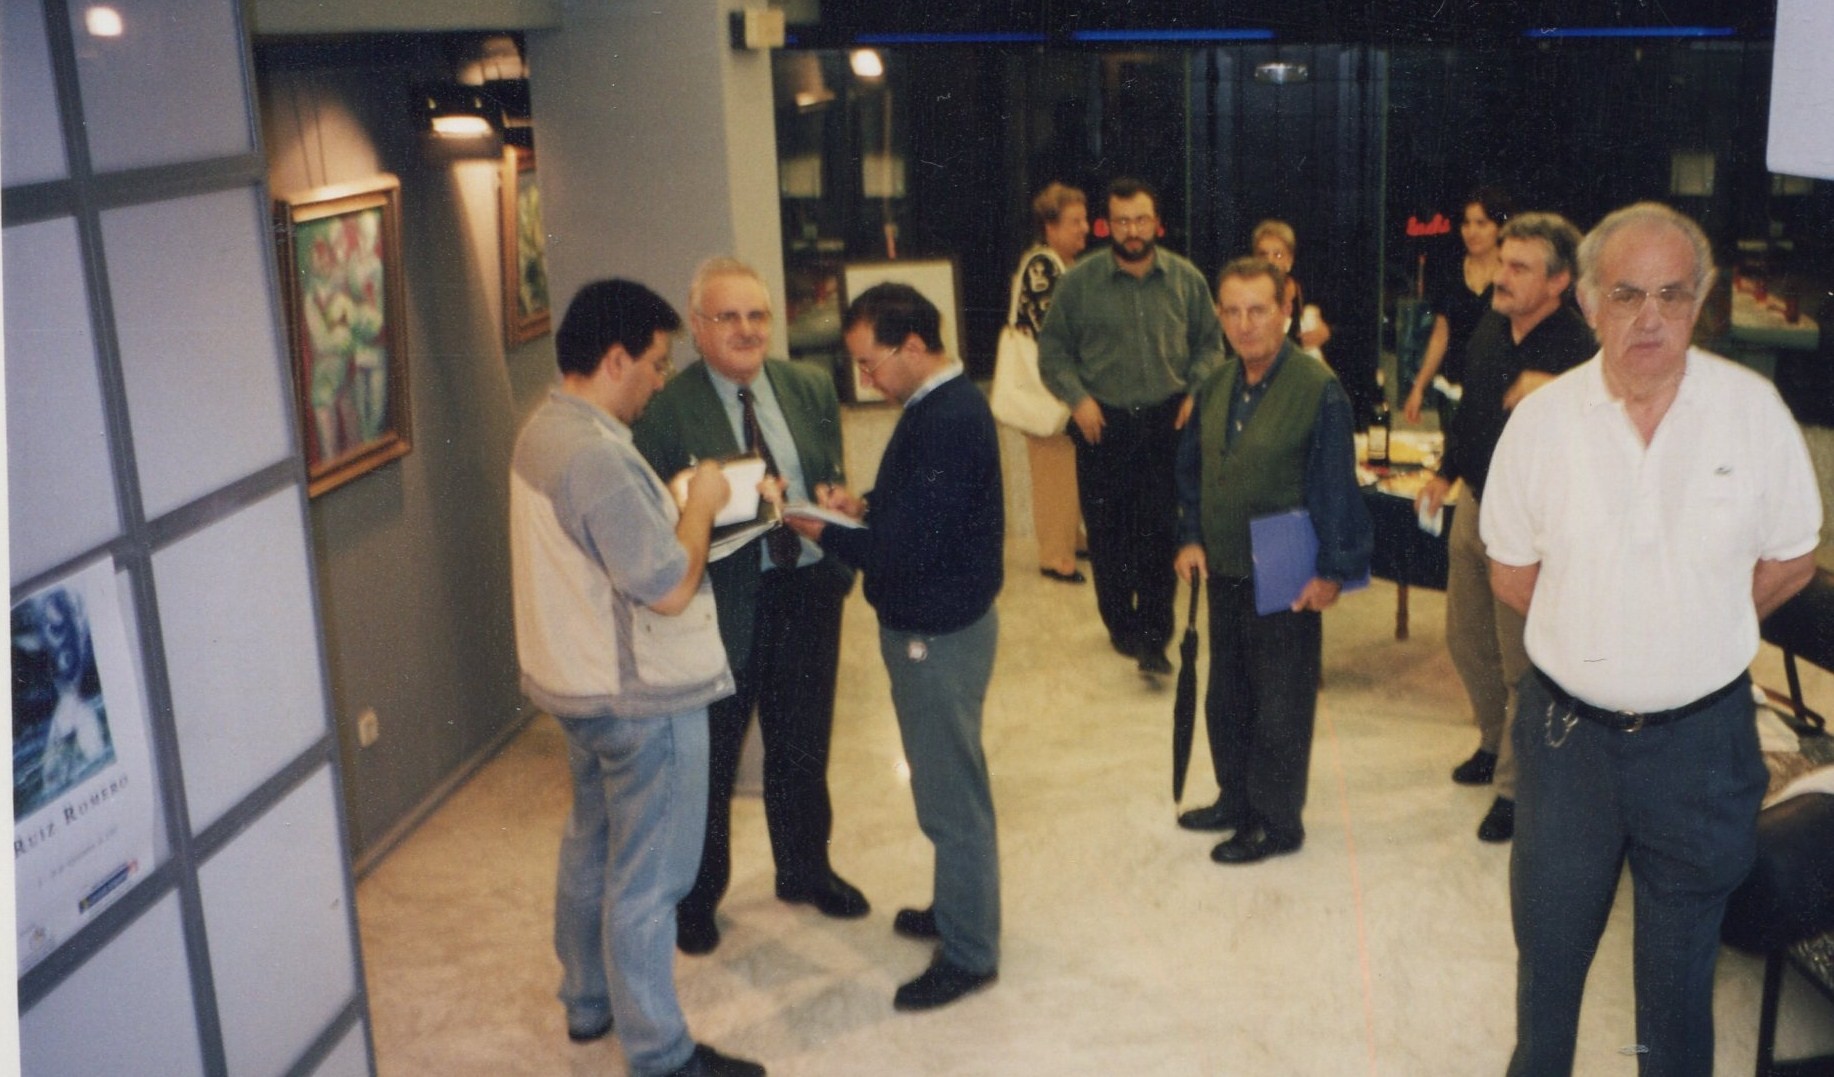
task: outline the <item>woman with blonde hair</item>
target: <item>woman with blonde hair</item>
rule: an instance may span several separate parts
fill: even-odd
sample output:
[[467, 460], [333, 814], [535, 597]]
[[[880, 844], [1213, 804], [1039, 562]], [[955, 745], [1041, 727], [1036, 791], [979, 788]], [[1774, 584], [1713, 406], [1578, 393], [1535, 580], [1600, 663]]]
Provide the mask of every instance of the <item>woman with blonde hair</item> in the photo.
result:
[[1290, 224], [1280, 219], [1266, 219], [1256, 226], [1250, 238], [1254, 255], [1274, 264], [1287, 275], [1287, 300], [1291, 303], [1288, 333], [1301, 349], [1323, 360], [1322, 346], [1330, 339], [1331, 329], [1324, 321], [1318, 306], [1306, 304], [1303, 291], [1292, 271], [1296, 250], [1296, 233]]
[[[1035, 338], [1045, 319], [1058, 278], [1083, 250], [1089, 229], [1086, 196], [1080, 189], [1052, 181], [1033, 199], [1032, 208], [1038, 231], [1038, 241], [1023, 253], [1012, 286], [1011, 326]], [[1047, 436], [1027, 435], [1031, 479], [1034, 528], [1038, 544], [1041, 575], [1060, 582], [1080, 584], [1087, 580], [1075, 565], [1079, 546], [1080, 516], [1074, 445], [1066, 433], [1061, 430]]]

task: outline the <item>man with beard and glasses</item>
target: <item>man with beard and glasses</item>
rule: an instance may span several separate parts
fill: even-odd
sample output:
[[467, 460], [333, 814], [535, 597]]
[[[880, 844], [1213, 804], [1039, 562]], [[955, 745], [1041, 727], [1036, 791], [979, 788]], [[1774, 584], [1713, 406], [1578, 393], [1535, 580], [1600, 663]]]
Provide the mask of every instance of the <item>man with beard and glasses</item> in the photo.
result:
[[1139, 181], [1123, 178], [1110, 184], [1107, 207], [1112, 246], [1082, 260], [1061, 276], [1050, 311], [1038, 336], [1040, 372], [1047, 387], [1071, 407], [1078, 481], [1099, 611], [1116, 651], [1136, 660], [1142, 674], [1167, 674], [1171, 668], [1164, 652], [1173, 630], [1176, 501], [1173, 472], [1179, 434], [1191, 412], [1190, 391], [1222, 362], [1222, 330], [1204, 277], [1188, 260], [1155, 244], [1159, 229], [1156, 194]]
[[1515, 706], [1515, 685], [1528, 670], [1522, 617], [1492, 595], [1488, 559], [1478, 530], [1479, 507], [1492, 454], [1513, 409], [1528, 394], [1592, 356], [1597, 346], [1579, 311], [1565, 302], [1581, 237], [1576, 228], [1556, 213], [1527, 213], [1511, 218], [1500, 232], [1499, 264], [1492, 286], [1492, 309], [1480, 318], [1465, 347], [1462, 401], [1453, 416], [1437, 473], [1418, 494], [1417, 506], [1425, 514], [1437, 513], [1455, 482], [1464, 483], [1448, 541], [1449, 570], [1446, 597], [1446, 641], [1481, 734], [1476, 753], [1452, 771], [1453, 781], [1467, 785], [1495, 784], [1496, 797], [1476, 833], [1483, 842], [1507, 842], [1514, 833], [1515, 761], [1508, 734]]

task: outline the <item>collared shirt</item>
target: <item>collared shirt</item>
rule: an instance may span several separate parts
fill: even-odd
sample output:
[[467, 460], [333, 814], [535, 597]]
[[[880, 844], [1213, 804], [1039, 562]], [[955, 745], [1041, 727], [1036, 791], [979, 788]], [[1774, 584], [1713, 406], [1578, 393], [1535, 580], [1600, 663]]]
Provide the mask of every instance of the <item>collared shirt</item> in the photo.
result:
[[[1316, 576], [1340, 582], [1360, 578], [1368, 572], [1372, 540], [1368, 536], [1367, 510], [1356, 482], [1352, 406], [1340, 383], [1333, 380], [1321, 397], [1305, 464], [1305, 504], [1320, 540]], [[1179, 506], [1179, 545], [1202, 543], [1201, 492], [1202, 446], [1197, 409], [1181, 434], [1175, 468]], [[1250, 421], [1296, 347], [1289, 342], [1282, 346], [1262, 380], [1250, 386], [1245, 376], [1237, 378], [1230, 406], [1225, 445], [1232, 443]]]
[[[742, 404], [738, 398], [738, 390], [742, 387], [750, 389], [754, 396], [754, 407], [761, 433], [786, 484], [785, 501], [814, 501], [813, 492], [807, 486], [805, 473], [793, 438], [767, 373], [762, 368], [749, 384], [744, 386], [726, 377], [708, 363], [706, 373], [726, 413], [737, 444], [746, 446]], [[822, 555], [819, 546], [803, 538], [797, 568], [819, 561]], [[764, 572], [773, 570], [768, 543], [758, 542], [758, 552]]]
[[1111, 249], [1089, 256], [1067, 270], [1058, 280], [1050, 309], [1038, 337], [1041, 378], [1052, 392], [1074, 408], [1087, 395], [1111, 407], [1130, 408], [1153, 405], [1192, 389], [1223, 361], [1222, 332], [1206, 280], [1186, 258], [1158, 247], [1150, 271], [1138, 278], [1122, 268]]
[[1757, 560], [1788, 560], [1813, 551], [1818, 545], [1821, 511], [1817, 481], [1800, 431], [1770, 382], [1748, 369], [1691, 348], [1678, 392], [1646, 447], [1624, 407], [1606, 388], [1601, 359], [1592, 359], [1529, 396], [1518, 406], [1498, 445], [1481, 505], [1480, 532], [1490, 558], [1508, 566], [1539, 565], [1524, 638], [1530, 659], [1566, 690], [1597, 707], [1638, 711], [1663, 710], [1688, 703], [1726, 684], [1746, 668], [1758, 649], [1758, 624], [1751, 591]]
[[1494, 310], [1483, 315], [1472, 332], [1466, 352], [1463, 393], [1449, 430], [1438, 474], [1448, 482], [1462, 478], [1480, 500], [1495, 447], [1510, 414], [1502, 405], [1507, 392], [1525, 370], [1557, 375], [1588, 359], [1597, 349], [1593, 334], [1576, 309], [1563, 305], [1536, 324], [1520, 342], [1514, 340], [1510, 319]]

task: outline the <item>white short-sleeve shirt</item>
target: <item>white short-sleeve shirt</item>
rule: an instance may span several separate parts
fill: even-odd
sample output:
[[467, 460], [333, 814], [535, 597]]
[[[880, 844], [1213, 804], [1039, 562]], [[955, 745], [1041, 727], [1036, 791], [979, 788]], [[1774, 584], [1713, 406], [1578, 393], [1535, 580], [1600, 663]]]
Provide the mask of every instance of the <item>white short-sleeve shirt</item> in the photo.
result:
[[1573, 695], [1601, 707], [1648, 712], [1682, 705], [1725, 685], [1749, 665], [1759, 641], [1751, 578], [1758, 559], [1786, 560], [1810, 553], [1818, 544], [1822, 509], [1816, 480], [1801, 432], [1772, 385], [1759, 374], [1698, 349], [1690, 349], [1678, 394], [1646, 448], [1622, 404], [1607, 393], [1598, 356], [1567, 373], [1521, 402], [1506, 427], [1492, 464], [1481, 509], [1480, 529], [1489, 557], [1508, 566], [1540, 565], [1524, 639], [1533, 662]]

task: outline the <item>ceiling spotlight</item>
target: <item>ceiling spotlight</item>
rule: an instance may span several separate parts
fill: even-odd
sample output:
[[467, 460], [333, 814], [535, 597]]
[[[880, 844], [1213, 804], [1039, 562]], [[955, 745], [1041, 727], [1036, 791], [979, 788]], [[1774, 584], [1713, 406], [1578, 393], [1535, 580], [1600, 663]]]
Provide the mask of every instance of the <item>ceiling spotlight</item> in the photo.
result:
[[856, 76], [865, 80], [875, 80], [883, 77], [885, 71], [882, 56], [874, 49], [859, 49], [853, 51], [850, 56], [851, 69]]
[[120, 37], [124, 31], [124, 21], [118, 10], [112, 6], [96, 5], [86, 9], [84, 13], [84, 22], [86, 30], [92, 35], [98, 37]]
[[1309, 68], [1304, 64], [1281, 61], [1273, 61], [1258, 65], [1255, 70], [1255, 81], [1279, 85], [1303, 83], [1309, 80]]
[[490, 96], [477, 87], [470, 87], [457, 84], [429, 84], [418, 87], [415, 94], [415, 112], [434, 134], [452, 138], [477, 138], [492, 134], [501, 118], [501, 110]]

